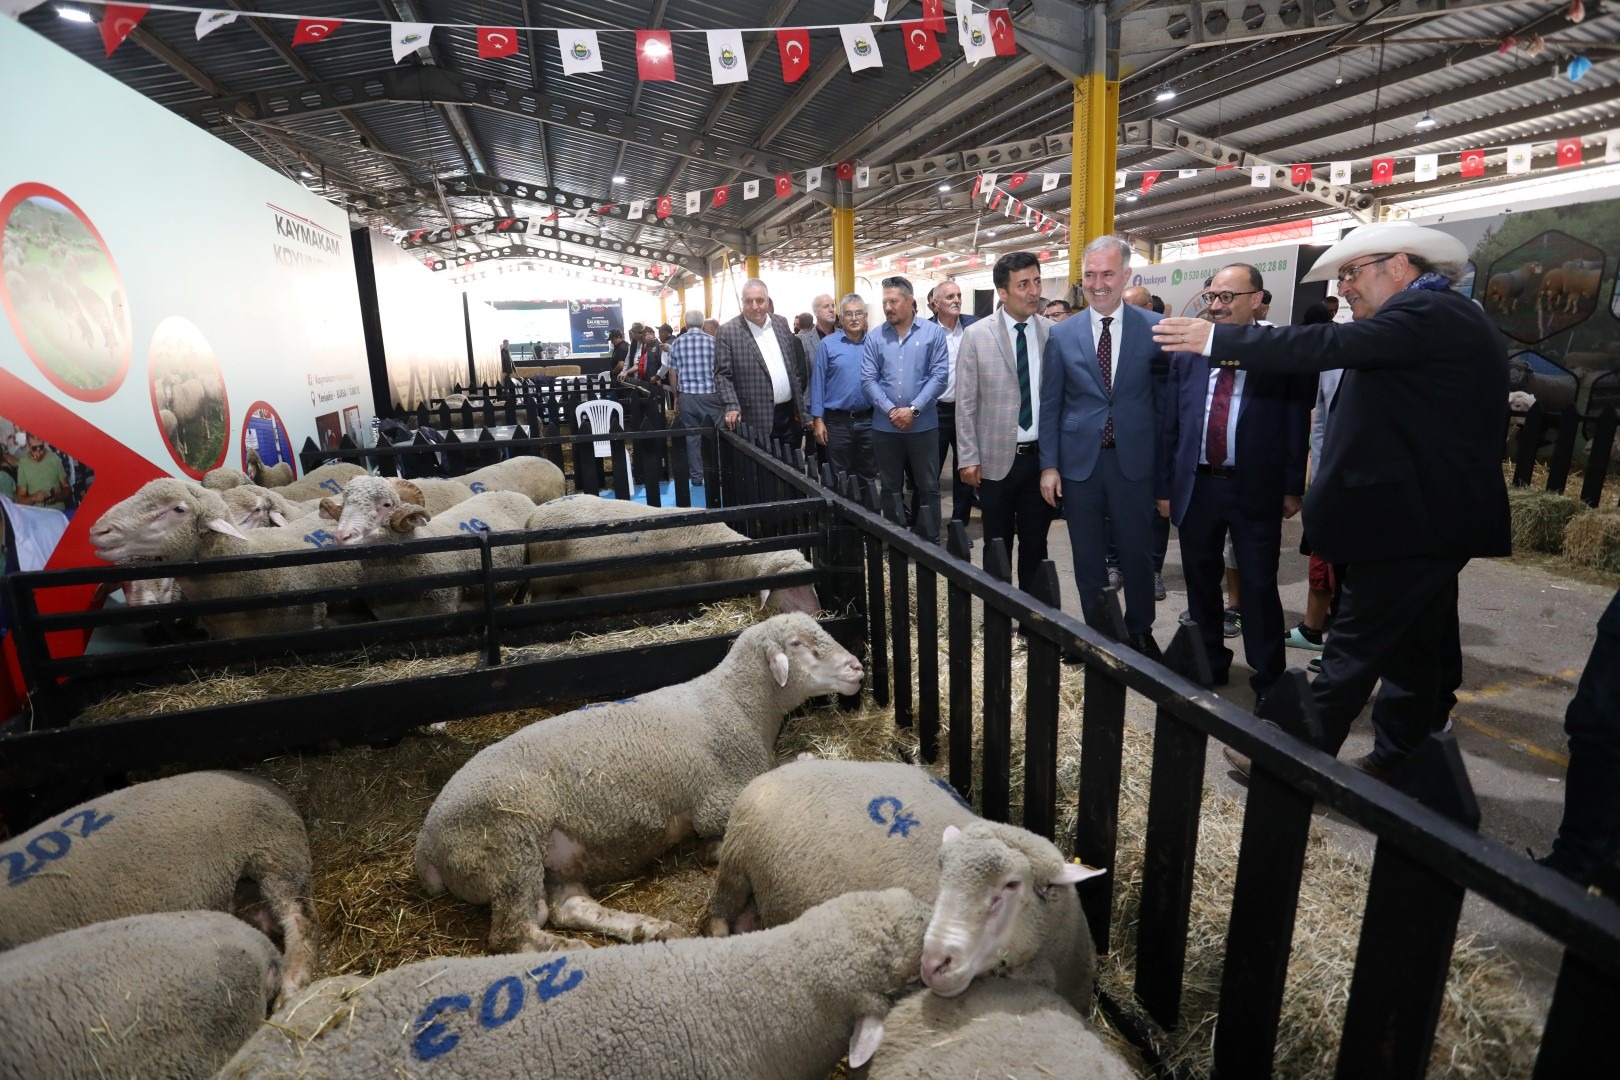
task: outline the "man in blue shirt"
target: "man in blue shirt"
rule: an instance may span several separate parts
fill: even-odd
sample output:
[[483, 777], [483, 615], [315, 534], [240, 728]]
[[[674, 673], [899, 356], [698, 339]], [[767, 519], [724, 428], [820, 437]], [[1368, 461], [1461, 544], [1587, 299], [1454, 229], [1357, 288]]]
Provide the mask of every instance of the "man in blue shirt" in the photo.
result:
[[841, 328], [820, 339], [810, 377], [809, 412], [812, 419], [812, 434], [817, 444], [826, 447], [827, 457], [835, 470], [859, 476], [869, 484], [876, 482], [877, 471], [872, 438], [872, 410], [862, 390], [862, 368], [867, 330], [867, 311], [864, 299], [853, 292], [842, 299], [839, 306]]
[[[705, 320], [703, 312], [693, 309], [686, 312], [683, 319], [684, 329], [669, 347], [666, 364], [670, 374], [669, 384], [675, 399], [675, 427], [717, 427], [722, 417], [721, 403], [714, 384], [714, 339], [700, 328]], [[686, 440], [690, 482], [695, 485], [703, 484], [700, 436], [688, 436]]]
[[885, 325], [866, 337], [862, 369], [862, 392], [873, 408], [873, 442], [884, 496], [901, 493], [904, 473], [909, 464], [920, 494], [919, 518], [914, 524], [919, 533], [931, 541], [939, 542], [940, 511], [937, 401], [948, 380], [948, 350], [945, 333], [937, 324], [917, 319], [913, 288], [907, 279], [896, 275], [882, 280]]

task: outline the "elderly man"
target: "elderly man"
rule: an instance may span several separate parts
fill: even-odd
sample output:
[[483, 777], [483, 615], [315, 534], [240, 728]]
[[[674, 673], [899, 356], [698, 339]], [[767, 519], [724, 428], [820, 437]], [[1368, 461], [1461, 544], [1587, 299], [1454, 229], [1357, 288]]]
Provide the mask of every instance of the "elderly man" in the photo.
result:
[[[721, 420], [721, 405], [714, 383], [714, 339], [700, 329], [705, 320], [702, 311], [688, 310], [683, 317], [683, 331], [672, 342], [667, 355], [670, 389], [675, 401], [675, 427], [714, 428]], [[701, 453], [702, 436], [693, 435], [686, 438], [689, 477], [692, 484], [701, 486], [704, 476]]]
[[1500, 334], [1478, 306], [1449, 288], [1469, 254], [1460, 240], [1437, 230], [1397, 223], [1358, 227], [1322, 255], [1303, 281], [1336, 279], [1354, 322], [1273, 328], [1215, 326], [1198, 319], [1166, 318], [1154, 331], [1160, 345], [1209, 357], [1222, 368], [1306, 374], [1344, 368], [1317, 475], [1304, 501], [1304, 522], [1314, 551], [1333, 564], [1345, 565], [1338, 610], [1312, 690], [1323, 731], [1322, 749], [1336, 754], [1379, 679], [1383, 682], [1373, 709], [1375, 750], [1354, 763], [1374, 776], [1384, 777], [1430, 734], [1445, 727], [1462, 676], [1457, 605], [1459, 573], [1470, 558], [1507, 555], [1511, 551], [1508, 505], [1500, 465], [1502, 404], [1508, 385], [1506, 353]]
[[1136, 285], [1124, 289], [1123, 300], [1127, 305], [1152, 310], [1152, 297], [1147, 287]]
[[28, 432], [23, 458], [18, 459], [15, 502], [22, 504], [57, 510], [66, 510], [70, 492], [68, 478], [59, 456], [38, 436]]
[[938, 543], [940, 519], [937, 400], [948, 378], [948, 349], [944, 333], [937, 324], [916, 319], [914, 292], [908, 279], [896, 276], [882, 279], [885, 325], [865, 337], [862, 370], [862, 392], [873, 408], [873, 440], [884, 497], [901, 493], [904, 473], [909, 465], [921, 499], [914, 526], [925, 538]]
[[803, 369], [802, 347], [783, 318], [771, 314], [768, 287], [761, 279], [748, 279], [742, 290], [742, 313], [722, 325], [715, 342], [714, 379], [728, 429], [734, 429], [739, 419], [755, 430], [770, 432], [774, 439], [791, 441], [800, 436], [799, 418], [802, 413], [803, 387], [798, 381], [798, 372]]
[[930, 290], [926, 301], [933, 315], [930, 321], [940, 326], [946, 335], [948, 362], [946, 387], [936, 404], [939, 417], [939, 469], [943, 469], [948, 453], [956, 458], [952, 489], [953, 501], [952, 519], [966, 524], [970, 522], [975, 490], [960, 479], [961, 456], [958, 443], [956, 377], [958, 357], [965, 329], [976, 321], [974, 316], [961, 314], [962, 294], [960, 285], [953, 281], [945, 281]]
[[808, 410], [812, 420], [812, 436], [817, 445], [825, 448], [827, 459], [836, 471], [857, 475], [870, 484], [876, 482], [877, 472], [872, 439], [872, 409], [862, 390], [862, 368], [867, 330], [867, 309], [863, 297], [851, 292], [840, 301], [842, 328], [821, 341], [812, 369]]

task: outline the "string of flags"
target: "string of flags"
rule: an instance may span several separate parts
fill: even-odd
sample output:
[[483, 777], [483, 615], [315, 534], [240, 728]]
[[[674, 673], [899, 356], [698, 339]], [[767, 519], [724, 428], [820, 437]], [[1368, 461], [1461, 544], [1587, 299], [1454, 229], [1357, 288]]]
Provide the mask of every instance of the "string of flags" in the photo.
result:
[[[811, 30], [837, 30], [851, 73], [885, 66], [879, 30], [899, 30], [899, 44], [910, 72], [919, 72], [943, 60], [941, 38], [949, 33], [942, 0], [922, 0], [922, 17], [910, 20], [888, 19], [891, 0], [874, 0], [872, 22], [802, 26], [691, 30], [594, 29], [523, 26], [484, 26], [456, 22], [407, 22], [359, 18], [335, 18], [261, 11], [244, 12], [176, 4], [131, 4], [84, 0], [102, 7], [100, 34], [109, 58], [151, 10], [196, 14], [195, 34], [198, 41], [243, 16], [294, 22], [293, 48], [324, 41], [346, 26], [388, 27], [394, 64], [428, 46], [434, 31], [472, 32], [480, 60], [520, 55], [525, 34], [540, 33], [553, 37], [565, 77], [604, 72], [601, 36], [633, 34], [637, 75], [641, 81], [677, 81], [675, 37], [703, 37], [712, 84], [719, 85], [748, 81], [750, 75], [743, 34], [774, 34], [782, 80], [793, 84], [809, 69], [812, 53]], [[1017, 54], [1016, 34], [1009, 9], [983, 7], [965, 0], [956, 5], [957, 41], [968, 63]], [[44, 0], [0, 0], [0, 14], [20, 15]]]

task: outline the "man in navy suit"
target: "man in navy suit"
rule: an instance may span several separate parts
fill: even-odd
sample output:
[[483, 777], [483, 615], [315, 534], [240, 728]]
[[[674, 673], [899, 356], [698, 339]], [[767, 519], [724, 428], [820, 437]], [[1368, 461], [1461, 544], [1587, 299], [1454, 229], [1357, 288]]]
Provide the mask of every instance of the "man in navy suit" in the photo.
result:
[[1151, 633], [1155, 614], [1151, 527], [1163, 386], [1169, 358], [1154, 341], [1153, 328], [1161, 316], [1121, 302], [1128, 281], [1129, 245], [1107, 235], [1092, 241], [1084, 250], [1082, 284], [1089, 307], [1053, 326], [1043, 352], [1039, 428], [1042, 495], [1048, 504], [1061, 509], [1069, 528], [1076, 581], [1084, 613], [1091, 618], [1107, 585], [1106, 554], [1111, 532], [1123, 575], [1129, 644], [1150, 656], [1159, 655]]
[[[1226, 684], [1233, 653], [1223, 644], [1221, 587], [1224, 574], [1223, 539], [1230, 530], [1240, 583], [1243, 641], [1258, 705], [1284, 672], [1283, 613], [1277, 586], [1282, 520], [1299, 512], [1304, 491], [1310, 418], [1307, 377], [1284, 372], [1245, 371], [1214, 365], [1200, 353], [1176, 352], [1170, 361], [1159, 468], [1158, 510], [1177, 526], [1191, 614], [1204, 641], [1215, 685]], [[1251, 265], [1234, 263], [1217, 272], [1203, 298], [1209, 320], [1220, 325], [1250, 326], [1263, 296], [1263, 276]]]

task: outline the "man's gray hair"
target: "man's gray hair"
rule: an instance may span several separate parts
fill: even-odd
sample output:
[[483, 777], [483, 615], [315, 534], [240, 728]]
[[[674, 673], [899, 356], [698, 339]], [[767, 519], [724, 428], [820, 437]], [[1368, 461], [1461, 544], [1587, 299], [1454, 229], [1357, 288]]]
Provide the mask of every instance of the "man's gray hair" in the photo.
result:
[[1116, 236], [1108, 235], [1096, 238], [1089, 242], [1083, 250], [1082, 257], [1082, 262], [1096, 254], [1118, 253], [1122, 267], [1129, 267], [1132, 254], [1132, 250], [1128, 242]]
[[756, 278], [750, 278], [745, 281], [742, 286], [742, 291], [745, 292], [749, 289], [756, 286], [764, 290], [768, 294], [769, 291], [768, 286], [762, 279]]
[[853, 292], [842, 297], [839, 302], [838, 309], [841, 315], [844, 308], [852, 302], [859, 304], [863, 310], [867, 307], [866, 300], [859, 294]]
[[689, 309], [684, 314], [682, 319], [683, 325], [688, 328], [700, 327], [704, 321], [705, 316], [702, 311], [695, 309]]
[[949, 279], [938, 283], [932, 287], [927, 295], [926, 299], [931, 302], [937, 299], [937, 295], [946, 284], [957, 284], [953, 279]]
[[914, 291], [911, 282], [904, 276], [897, 275], [883, 278], [880, 285], [884, 289], [895, 289], [901, 292], [908, 298], [914, 298]]

